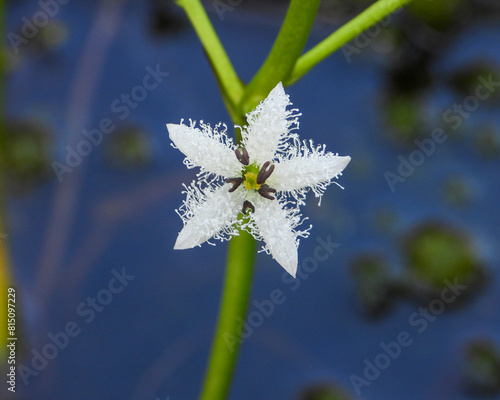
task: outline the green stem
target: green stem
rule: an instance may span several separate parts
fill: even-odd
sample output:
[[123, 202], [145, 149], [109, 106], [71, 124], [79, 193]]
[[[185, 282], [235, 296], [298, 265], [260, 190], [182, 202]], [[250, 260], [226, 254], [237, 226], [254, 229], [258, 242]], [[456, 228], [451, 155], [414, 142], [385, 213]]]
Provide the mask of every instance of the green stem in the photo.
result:
[[302, 52], [310, 32], [320, 1], [321, 0], [291, 0], [285, 19], [274, 44], [265, 62], [249, 84], [245, 92], [240, 108], [243, 114], [253, 110], [257, 104], [266, 97], [279, 81], [287, 81], [297, 60]]
[[244, 88], [242, 83], [238, 77], [227, 54], [218, 37], [212, 25], [204, 8], [199, 0], [177, 0], [177, 4], [182, 7], [185, 11], [202, 44], [211, 64], [222, 89], [223, 95], [229, 99], [232, 109], [239, 102], [243, 94]]
[[199, 400], [224, 400], [228, 393], [238, 353], [241, 328], [241, 321], [245, 319], [250, 291], [255, 253], [255, 241], [251, 235], [245, 232], [240, 232], [240, 236], [233, 237], [229, 243], [226, 276], [215, 336], [212, 346], [210, 358], [203, 388]]
[[412, 0], [379, 0], [367, 9], [337, 30], [320, 43], [307, 52], [298, 59], [290, 78], [286, 83], [288, 85], [295, 83], [317, 64], [364, 31], [377, 23], [397, 9], [410, 2]]

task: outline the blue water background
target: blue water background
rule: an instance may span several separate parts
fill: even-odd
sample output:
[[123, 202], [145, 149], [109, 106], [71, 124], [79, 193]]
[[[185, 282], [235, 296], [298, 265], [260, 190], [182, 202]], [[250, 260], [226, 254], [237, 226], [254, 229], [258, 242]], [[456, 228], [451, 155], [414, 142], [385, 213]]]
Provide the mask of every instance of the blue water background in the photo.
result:
[[[154, 156], [151, 163], [140, 170], [113, 168], [104, 156], [109, 136], [60, 184], [54, 175], [28, 193], [8, 195], [7, 219], [14, 274], [22, 305], [25, 365], [29, 365], [33, 349], [40, 351], [49, 341], [47, 334], [62, 331], [68, 321], [75, 321], [82, 330], [26, 387], [18, 376], [18, 396], [23, 399], [194, 399], [199, 393], [215, 324], [224, 271], [226, 243], [184, 251], [171, 249], [182, 224], [174, 210], [182, 204], [182, 184], [194, 179], [195, 171], [184, 168], [181, 153], [171, 147], [164, 124], [179, 122], [181, 118], [230, 123], [197, 37], [189, 28], [154, 40], [148, 30], [148, 9], [144, 2], [126, 2], [105, 12], [117, 16], [116, 32], [92, 31], [103, 3], [89, 1], [67, 3], [56, 17], [68, 26], [68, 40], [48, 57], [24, 51], [16, 71], [8, 75], [6, 84], [7, 116], [35, 120], [52, 128], [56, 136], [52, 159], [63, 162], [67, 146], [82, 140], [81, 130], [96, 128], [104, 117], [112, 118], [117, 127], [138, 126], [146, 132]], [[364, 359], [373, 360], [381, 351], [380, 343], [393, 341], [401, 331], [408, 331], [414, 341], [371, 385], [362, 389], [361, 399], [470, 399], [462, 390], [460, 379], [464, 345], [469, 339], [487, 337], [500, 342], [499, 238], [500, 226], [498, 174], [500, 159], [483, 159], [473, 145], [474, 130], [485, 122], [499, 129], [499, 110], [485, 104], [464, 123], [462, 139], [445, 141], [393, 194], [385, 181], [384, 171], [396, 172], [399, 155], [407, 156], [415, 147], [397, 146], [387, 138], [380, 108], [384, 90], [384, 57], [368, 48], [350, 64], [339, 51], [286, 91], [302, 113], [299, 134], [353, 159], [339, 181], [346, 189], [331, 185], [319, 208], [313, 195], [304, 210], [314, 226], [310, 238], [301, 241], [299, 260], [312, 257], [319, 238], [332, 240], [340, 246], [317, 270], [293, 284], [283, 280], [283, 269], [265, 253], [257, 256], [252, 295], [253, 300], [268, 299], [272, 291], [279, 288], [287, 298], [243, 344], [231, 392], [231, 399], [295, 399], [300, 388], [319, 382], [333, 382], [355, 395], [349, 376], [363, 375]], [[375, 322], [365, 318], [356, 300], [349, 264], [354, 257], [369, 250], [385, 254], [395, 272], [402, 269], [400, 237], [425, 220], [440, 220], [469, 233], [491, 275], [487, 287], [464, 307], [442, 314], [420, 334], [408, 321], [420, 305], [405, 301], [397, 302], [387, 316]], [[217, 30], [243, 81], [249, 81], [278, 32], [281, 15], [261, 15], [238, 8], [221, 21], [211, 12]], [[472, 59], [488, 58], [500, 63], [500, 26], [470, 26], [436, 63], [437, 72], [445, 74]], [[122, 122], [110, 108], [112, 102], [141, 82], [148, 67], [159, 65], [171, 74]], [[78, 305], [107, 286], [113, 270], [123, 270], [136, 278], [87, 324], [77, 312]], [[444, 110], [463, 99], [446, 87], [436, 85], [428, 94], [428, 119], [422, 122], [430, 136]], [[474, 202], [464, 207], [452, 207], [443, 198], [443, 181], [457, 173], [471, 181]], [[38, 11], [34, 2], [11, 5], [8, 15], [9, 30], [18, 27], [21, 17]], [[378, 229], [376, 215], [388, 210], [398, 217], [389, 233]], [[323, 38], [333, 27], [322, 26], [313, 30], [309, 46]], [[74, 89], [78, 73], [85, 78], [94, 65], [100, 65], [94, 78]], [[85, 45], [97, 50], [107, 40], [94, 59], [83, 58]], [[80, 102], [82, 114], [69, 114]], [[84, 91], [92, 90], [87, 104]]]

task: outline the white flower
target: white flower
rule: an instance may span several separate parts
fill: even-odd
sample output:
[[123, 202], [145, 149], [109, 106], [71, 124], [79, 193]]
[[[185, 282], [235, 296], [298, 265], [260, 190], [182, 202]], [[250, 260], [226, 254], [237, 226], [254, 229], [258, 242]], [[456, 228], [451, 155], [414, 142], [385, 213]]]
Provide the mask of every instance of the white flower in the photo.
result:
[[298, 129], [298, 109], [286, 110], [291, 103], [280, 82], [256, 109], [247, 114], [248, 125], [242, 128], [242, 144], [238, 146], [227, 136], [226, 127], [220, 124], [213, 128], [201, 120], [199, 129], [192, 120], [189, 126], [184, 124], [167, 124], [169, 135], [175, 147], [186, 156], [184, 163], [189, 168], [202, 167], [197, 180], [185, 187], [186, 199], [177, 212], [183, 220], [184, 226], [177, 238], [174, 249], [185, 249], [198, 246], [212, 238], [226, 241], [238, 233], [238, 227], [246, 230], [252, 234], [256, 240], [262, 240], [266, 243], [262, 250], [269, 254], [289, 273], [295, 277], [298, 263], [298, 238], [308, 236], [309, 227], [303, 231], [296, 228], [304, 221], [298, 207], [304, 204], [305, 193], [310, 189], [320, 198], [328, 185], [341, 173], [350, 161], [350, 156], [343, 157], [326, 151], [324, 146], [313, 145], [312, 141], [300, 141], [294, 130]]

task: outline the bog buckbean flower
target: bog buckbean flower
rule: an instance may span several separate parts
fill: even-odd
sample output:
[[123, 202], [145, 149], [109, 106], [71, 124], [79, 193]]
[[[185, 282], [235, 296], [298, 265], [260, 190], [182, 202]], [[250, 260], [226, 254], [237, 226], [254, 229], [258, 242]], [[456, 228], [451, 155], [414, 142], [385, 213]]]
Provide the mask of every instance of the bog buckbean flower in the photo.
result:
[[298, 229], [305, 219], [300, 213], [300, 206], [304, 204], [306, 193], [311, 189], [319, 199], [333, 179], [338, 177], [350, 161], [350, 157], [327, 152], [324, 145], [314, 145], [312, 141], [301, 141], [297, 135], [299, 114], [297, 109], [286, 109], [291, 103], [280, 82], [255, 109], [246, 115], [248, 125], [240, 128], [242, 135], [241, 145], [237, 146], [227, 134], [225, 125], [219, 124], [213, 127], [200, 121], [199, 128], [191, 119], [189, 124], [167, 124], [167, 128], [174, 147], [178, 149], [186, 156], [184, 163], [188, 168], [201, 167], [197, 180], [185, 187], [186, 200], [177, 212], [183, 220], [184, 226], [177, 238], [174, 249], [186, 249], [198, 246], [210, 239], [228, 240], [242, 229], [252, 234], [256, 240], [264, 240], [263, 251], [269, 254], [289, 273], [295, 277], [297, 271], [299, 238], [308, 236], [311, 226], [302, 230]]

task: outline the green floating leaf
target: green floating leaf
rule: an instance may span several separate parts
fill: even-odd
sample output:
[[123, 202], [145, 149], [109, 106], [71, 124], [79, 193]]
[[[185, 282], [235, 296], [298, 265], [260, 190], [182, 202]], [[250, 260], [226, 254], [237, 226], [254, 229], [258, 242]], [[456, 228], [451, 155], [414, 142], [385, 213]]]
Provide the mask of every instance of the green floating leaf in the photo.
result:
[[427, 223], [414, 230], [407, 238], [404, 249], [407, 262], [407, 267], [413, 276], [423, 284], [431, 285], [436, 288], [446, 288], [446, 282], [452, 282], [456, 280], [463, 285], [470, 285], [479, 280], [482, 275], [482, 266], [470, 241], [465, 234], [447, 225], [435, 223]]

